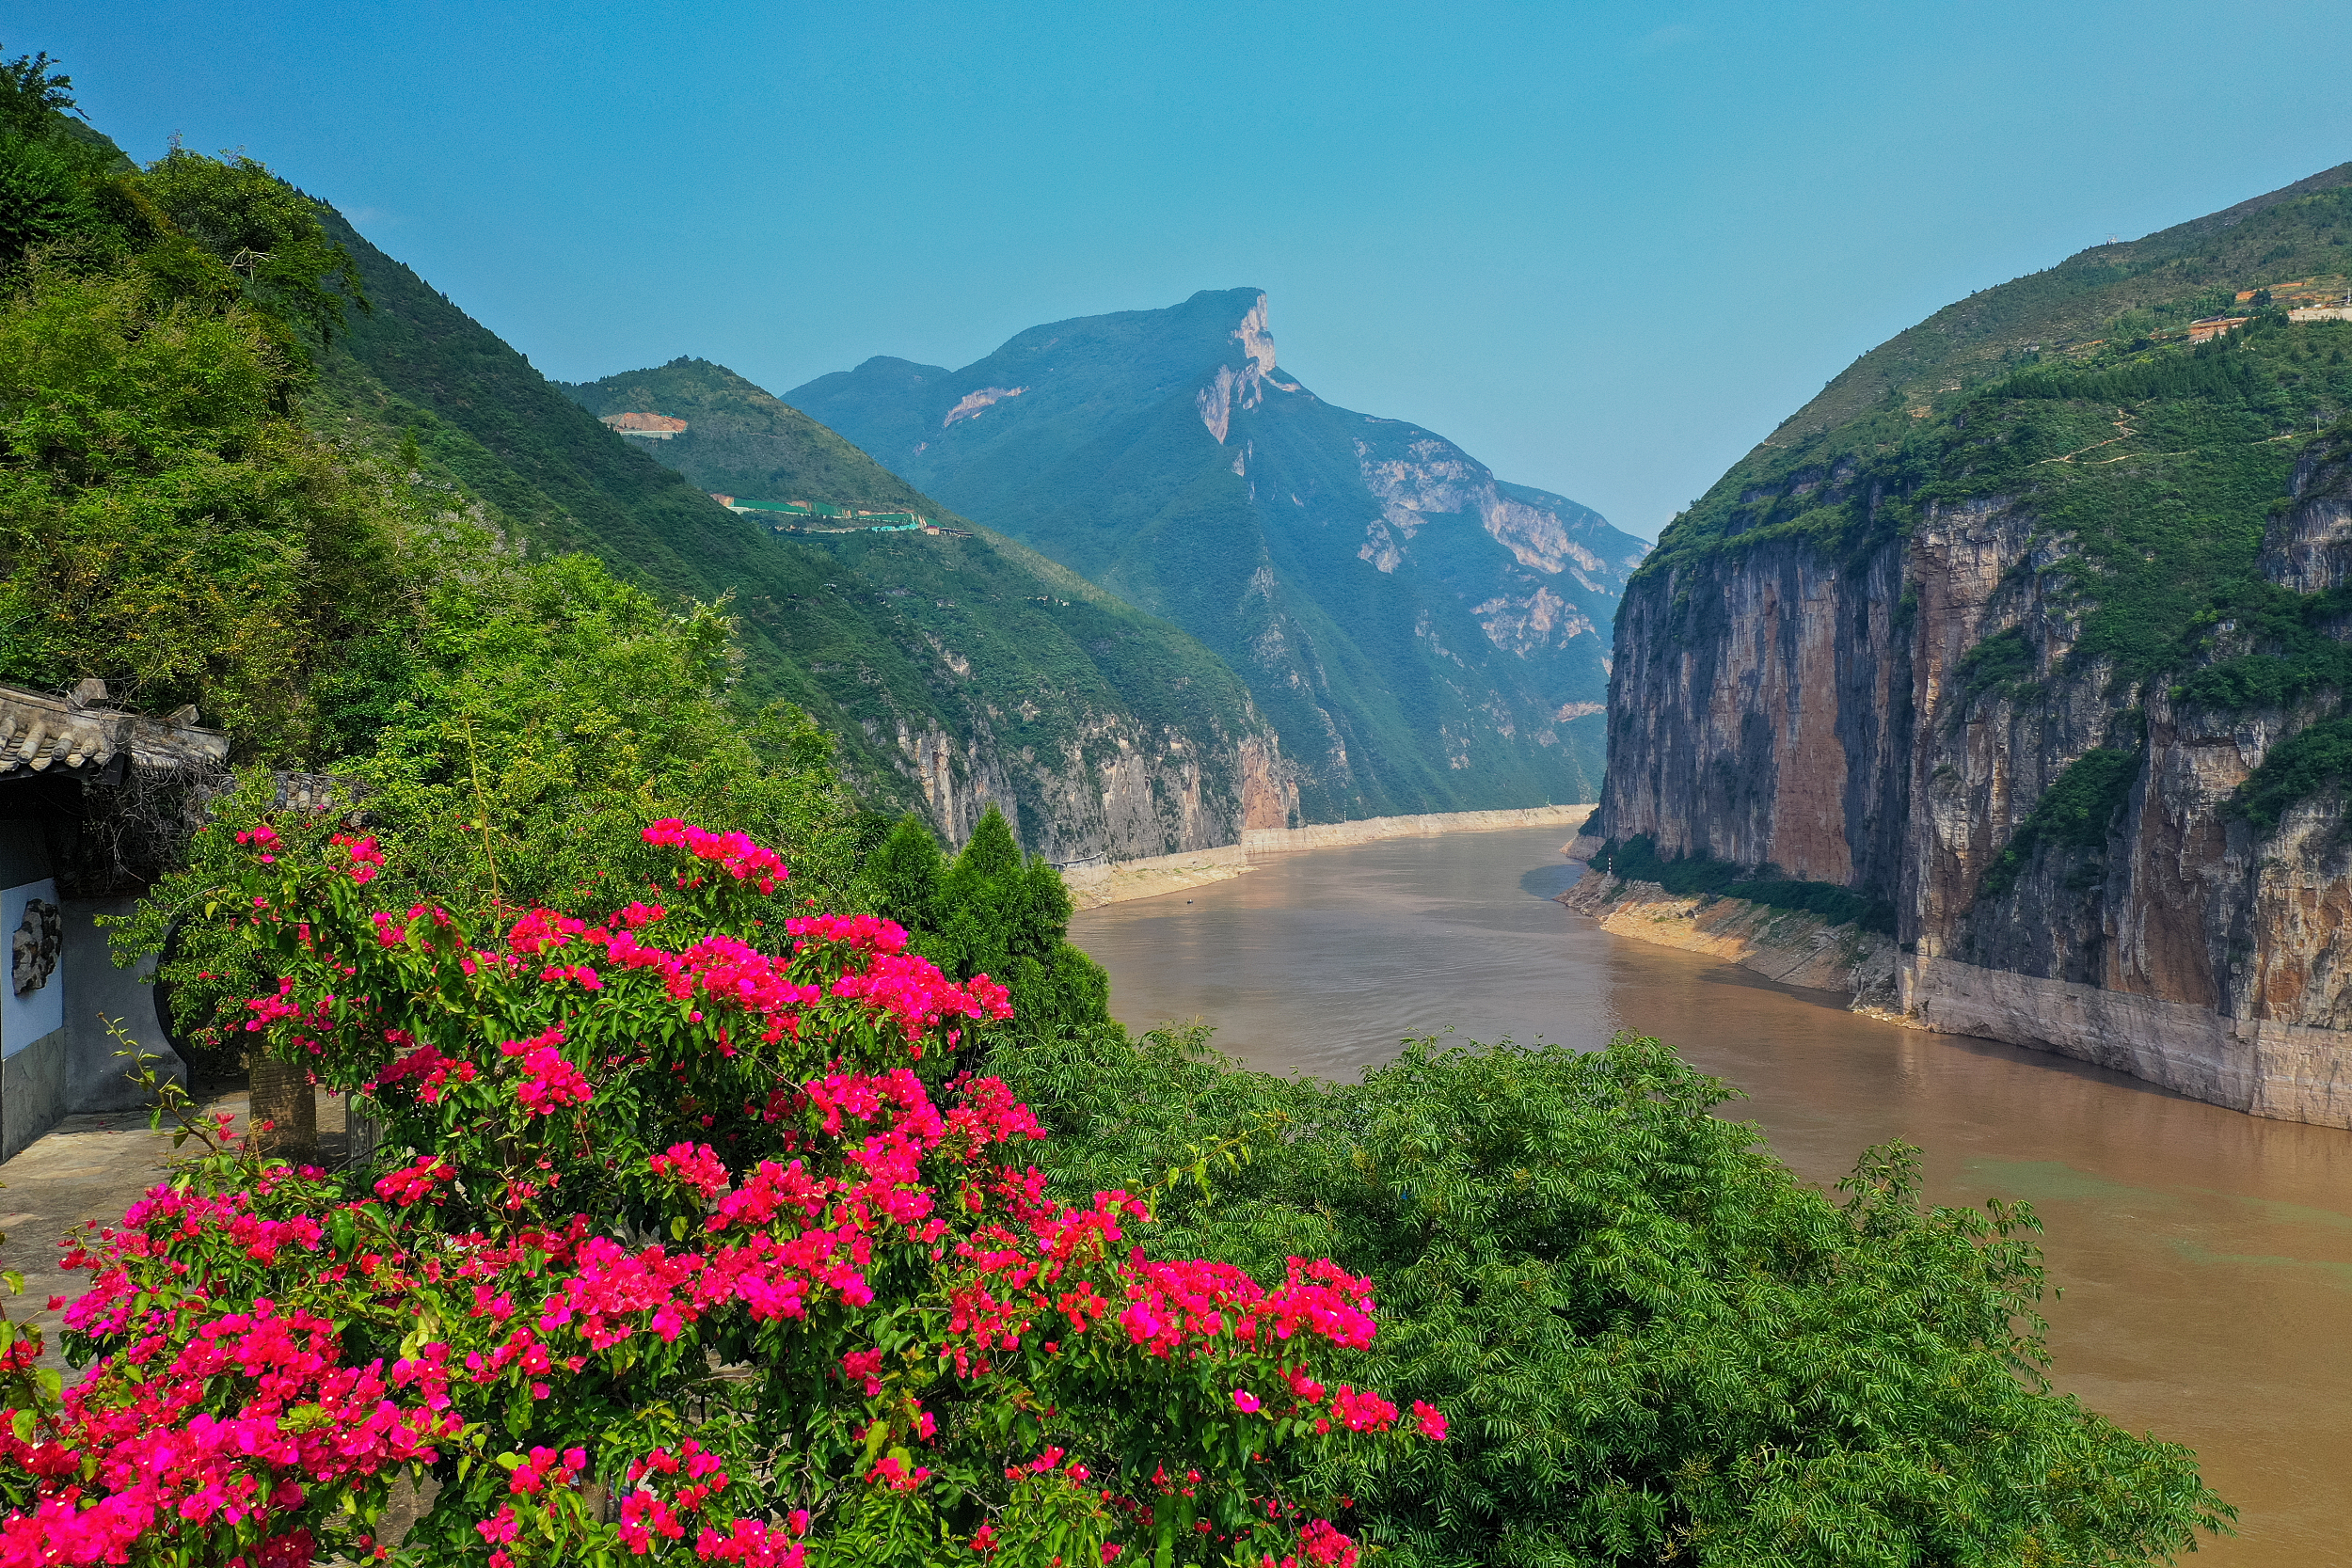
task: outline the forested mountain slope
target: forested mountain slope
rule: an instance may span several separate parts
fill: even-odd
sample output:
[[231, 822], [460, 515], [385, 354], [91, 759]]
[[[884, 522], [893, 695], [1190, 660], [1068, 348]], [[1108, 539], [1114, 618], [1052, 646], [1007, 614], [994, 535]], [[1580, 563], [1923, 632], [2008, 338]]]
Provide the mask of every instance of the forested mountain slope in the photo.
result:
[[847, 508], [910, 511], [933, 517], [946, 515], [944, 508], [878, 463], [846, 438], [723, 366], [698, 358], [682, 357], [661, 366], [622, 372], [581, 384], [556, 384], [568, 397], [597, 417], [634, 411], [658, 413], [688, 420], [688, 429], [667, 439], [643, 442], [639, 450], [683, 474], [701, 490], [760, 499], [816, 499]]
[[2344, 781], [2352, 765], [2352, 322], [2341, 309], [2352, 266], [2352, 165], [2233, 208], [1971, 296], [1861, 359], [1677, 520], [1629, 585], [1616, 629], [1609, 777], [1596, 832], [1651, 875], [1687, 857], [1850, 890], [1898, 936], [1902, 1005], [1932, 1026], [2059, 1049], [2263, 1115], [2352, 1125], [2352, 976], [2342, 948], [2352, 895]]
[[1200, 293], [1178, 307], [1074, 320], [1034, 328], [960, 372], [881, 357], [787, 392], [787, 401], [847, 436], [908, 481], [1192, 632], [1240, 673], [1298, 768], [1302, 812], [1311, 819], [1589, 799], [1600, 774], [1607, 626], [1623, 579], [1645, 546], [1572, 500], [1503, 483], [1456, 446], [1419, 427], [1335, 408], [1278, 370], [1263, 294], [1242, 289]]
[[[751, 697], [796, 702], [844, 739], [847, 770], [876, 804], [916, 803], [952, 841], [966, 836], [989, 803], [1000, 804], [1030, 847], [1057, 860], [1154, 854], [1234, 841], [1243, 825], [1282, 825], [1295, 803], [1279, 749], [1238, 682], [1191, 638], [985, 532], [967, 538], [893, 537], [837, 551], [786, 538], [713, 502], [704, 490], [613, 433], [501, 341], [330, 212], [328, 229], [355, 256], [373, 310], [354, 317], [326, 359], [311, 415], [323, 428], [414, 439], [418, 459], [456, 478], [537, 544], [592, 551], [624, 575], [666, 594], [707, 600], [727, 593], [743, 629], [743, 683]], [[795, 415], [794, 434], [814, 454], [807, 480], [857, 499], [913, 494], [839, 438]]]

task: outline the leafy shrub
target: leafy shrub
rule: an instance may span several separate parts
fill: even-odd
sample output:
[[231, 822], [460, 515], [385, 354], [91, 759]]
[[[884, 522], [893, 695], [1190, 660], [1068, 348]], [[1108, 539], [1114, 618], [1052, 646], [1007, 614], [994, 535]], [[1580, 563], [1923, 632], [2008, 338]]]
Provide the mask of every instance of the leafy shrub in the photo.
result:
[[2226, 806], [2230, 816], [2248, 821], [2265, 832], [2275, 829], [2290, 809], [2333, 784], [2340, 795], [2344, 782], [2352, 779], [2352, 718], [2337, 718], [2310, 725], [2270, 749], [2258, 768], [2234, 791]]
[[2012, 698], [2024, 693], [2033, 681], [2034, 657], [2022, 626], [2011, 626], [1980, 641], [1962, 657], [1958, 667], [1963, 689], [1972, 695], [1985, 693]]
[[2137, 751], [2095, 747], [2077, 758], [2040, 798], [1984, 876], [1979, 888], [1981, 896], [1997, 897], [2007, 894], [2042, 848], [2081, 851], [2104, 849], [2116, 814], [2123, 808], [2139, 772], [2142, 755]]

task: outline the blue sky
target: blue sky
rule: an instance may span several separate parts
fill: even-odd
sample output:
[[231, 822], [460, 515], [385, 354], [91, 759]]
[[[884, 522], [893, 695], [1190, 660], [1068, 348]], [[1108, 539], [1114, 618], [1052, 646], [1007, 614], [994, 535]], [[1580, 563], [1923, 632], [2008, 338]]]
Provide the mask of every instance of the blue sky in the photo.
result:
[[1250, 283], [1267, 289], [1282, 363], [1330, 401], [1441, 431], [1512, 480], [1570, 494], [1645, 538], [1853, 356], [1947, 302], [2105, 240], [2162, 228], [2352, 158], [2352, 8], [2335, 4], [1602, 5], [695, 4], [39, 4], [0, 0], [0, 45], [61, 56], [92, 119], [144, 161], [178, 132], [199, 150], [241, 147], [352, 215], [360, 229], [558, 378], [581, 379], [693, 353], [779, 390], [880, 353], [961, 366], [1028, 325]]

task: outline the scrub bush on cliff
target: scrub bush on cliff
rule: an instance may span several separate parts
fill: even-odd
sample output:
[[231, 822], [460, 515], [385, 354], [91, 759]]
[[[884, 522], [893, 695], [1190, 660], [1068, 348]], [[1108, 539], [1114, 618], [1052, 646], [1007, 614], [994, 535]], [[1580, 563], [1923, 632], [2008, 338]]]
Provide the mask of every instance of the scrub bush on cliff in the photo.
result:
[[886, 921], [795, 909], [779, 858], [748, 838], [660, 820], [644, 834], [669, 861], [662, 879], [598, 923], [534, 908], [482, 932], [429, 901], [381, 909], [384, 850], [322, 825], [250, 828], [241, 874], [218, 889], [284, 974], [248, 1007], [253, 1034], [382, 1120], [386, 1148], [373, 1168], [336, 1177], [226, 1150], [183, 1168], [81, 1250], [93, 1285], [67, 1312], [66, 1347], [92, 1369], [56, 1409], [23, 1407], [0, 1421], [0, 1562], [305, 1563], [334, 1551], [381, 1558], [373, 1532], [396, 1476], [427, 1471], [442, 1488], [403, 1548], [414, 1560], [524, 1565], [695, 1560], [754, 1564], [1108, 1563], [1132, 1549], [1155, 1560], [1353, 1563], [1357, 1549], [1295, 1478], [1352, 1451], [1373, 1469], [1445, 1432], [1434, 1407], [1401, 1414], [1356, 1374], [1375, 1336], [1369, 1283], [1327, 1261], [1284, 1260], [1271, 1288], [1224, 1262], [1147, 1259], [1148, 1205], [1118, 1189], [1060, 1205], [1023, 1157], [1044, 1133], [1027, 1106], [958, 1060], [1009, 1015], [1001, 986], [950, 982]]
[[1805, 1187], [1763, 1147], [1757, 1128], [1717, 1114], [1734, 1093], [1654, 1041], [1622, 1035], [1605, 1050], [1444, 1049], [1423, 1040], [1350, 1086], [1234, 1071], [1192, 1034], [1160, 1033], [1127, 1047], [1108, 1038], [1002, 1047], [991, 1065], [1052, 1124], [1043, 1159], [1059, 1190], [1082, 1192], [1214, 1158], [1218, 1179], [1172, 1191], [1159, 1212], [1172, 1243], [1253, 1267], [1289, 1253], [1342, 1255], [1383, 1282], [1376, 1379], [1397, 1398], [1440, 1403], [1456, 1420], [1454, 1439], [1376, 1477], [1326, 1471], [1325, 1484], [1355, 1496], [1363, 1530], [1395, 1564], [1601, 1565], [2105, 1564], [2161, 1560], [2231, 1517], [2184, 1448], [2125, 1432], [2043, 1382], [2042, 1267], [2023, 1204], [1971, 1210], [1923, 1206], [1912, 1150], [1871, 1150], [1836, 1197]]

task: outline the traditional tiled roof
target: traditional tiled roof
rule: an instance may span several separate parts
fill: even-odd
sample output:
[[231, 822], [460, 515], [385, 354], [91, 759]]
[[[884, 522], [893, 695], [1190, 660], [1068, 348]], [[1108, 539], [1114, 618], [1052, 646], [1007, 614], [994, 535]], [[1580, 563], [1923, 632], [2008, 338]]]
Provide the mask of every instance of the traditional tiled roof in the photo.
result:
[[197, 709], [187, 705], [159, 720], [110, 707], [103, 682], [85, 679], [64, 696], [0, 685], [0, 782], [33, 776], [94, 776], [120, 759], [127, 766], [159, 769], [192, 763], [218, 766], [226, 761], [230, 744], [227, 733], [197, 725]]

